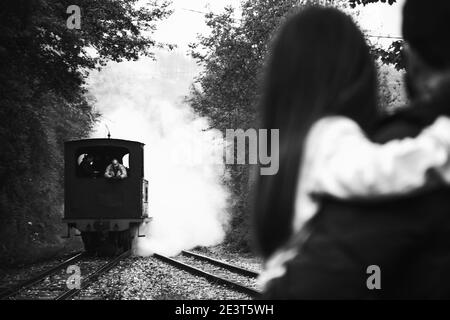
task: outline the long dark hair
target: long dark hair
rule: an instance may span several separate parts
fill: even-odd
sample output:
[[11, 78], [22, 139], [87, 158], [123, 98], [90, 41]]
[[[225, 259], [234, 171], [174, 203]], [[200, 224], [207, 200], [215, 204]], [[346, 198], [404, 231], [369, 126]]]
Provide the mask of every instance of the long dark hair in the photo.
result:
[[268, 257], [278, 248], [288, 241], [291, 235], [296, 190], [305, 137], [314, 122], [327, 115], [341, 115], [351, 118], [367, 131], [371, 129], [377, 113], [377, 75], [375, 65], [367, 44], [362, 33], [350, 17], [336, 9], [319, 7], [309, 7], [291, 17], [285, 24], [275, 39], [267, 66], [263, 88], [261, 109], [262, 115], [262, 129], [280, 129], [280, 146], [279, 150], [280, 164], [278, 175], [259, 177], [254, 216], [256, 242], [263, 257]]

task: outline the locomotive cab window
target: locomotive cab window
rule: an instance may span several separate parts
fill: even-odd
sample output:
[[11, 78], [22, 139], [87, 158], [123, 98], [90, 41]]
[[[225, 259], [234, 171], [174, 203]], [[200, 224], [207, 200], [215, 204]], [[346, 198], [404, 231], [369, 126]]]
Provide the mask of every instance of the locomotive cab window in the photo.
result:
[[76, 163], [76, 176], [82, 178], [92, 178], [117, 179], [126, 179], [130, 174], [130, 162], [129, 160], [130, 154], [128, 149], [123, 147], [100, 146], [98, 147], [84, 147], [77, 150], [75, 159]]

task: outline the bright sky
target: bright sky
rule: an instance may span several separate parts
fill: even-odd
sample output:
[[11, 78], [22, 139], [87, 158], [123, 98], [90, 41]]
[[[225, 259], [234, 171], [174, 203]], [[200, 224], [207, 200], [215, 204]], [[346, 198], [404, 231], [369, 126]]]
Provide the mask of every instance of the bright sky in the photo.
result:
[[[171, 8], [175, 11], [169, 18], [159, 23], [158, 27], [154, 35], [155, 40], [166, 43], [176, 44], [178, 48], [171, 52], [163, 50], [158, 52], [156, 61], [152, 64], [159, 71], [165, 74], [171, 74], [171, 78], [176, 79], [180, 74], [186, 76], [182, 80], [178, 79], [179, 87], [182, 88], [181, 92], [186, 95], [193, 80], [200, 70], [195, 64], [195, 62], [188, 54], [188, 44], [196, 42], [198, 34], [206, 34], [211, 30], [205, 25], [204, 13], [212, 11], [217, 14], [223, 11], [224, 6], [231, 6], [237, 9], [237, 18], [240, 14], [240, 6], [241, 0], [172, 0]], [[360, 26], [365, 30], [367, 34], [374, 36], [392, 36], [396, 37], [401, 36], [401, 11], [405, 0], [397, 0], [398, 3], [392, 6], [381, 3], [357, 7], [360, 13], [357, 18]], [[381, 46], [388, 46], [394, 39], [370, 37], [370, 41]], [[177, 70], [175, 74], [173, 70]]]
[[[171, 8], [175, 11], [170, 17], [159, 24], [154, 36], [155, 40], [166, 43], [176, 44], [178, 48], [171, 52], [164, 50], [159, 50], [157, 54], [157, 60], [152, 62], [138, 61], [134, 63], [143, 63], [142, 67], [149, 72], [152, 67], [151, 74], [164, 74], [163, 78], [169, 78], [176, 82], [179, 88], [177, 98], [188, 94], [188, 90], [194, 78], [200, 70], [193, 59], [187, 54], [189, 43], [196, 42], [198, 34], [206, 34], [211, 30], [205, 25], [204, 12], [221, 13], [225, 6], [231, 6], [237, 9], [237, 17], [239, 17], [241, 0], [172, 0]], [[380, 3], [357, 7], [360, 13], [357, 19], [360, 25], [369, 35], [378, 36], [401, 36], [401, 13], [404, 0], [397, 0], [398, 3], [392, 6]], [[387, 46], [394, 40], [388, 39], [369, 38], [372, 43]], [[153, 79], [152, 86], [164, 89], [165, 83], [157, 79]], [[175, 98], [174, 91], [166, 94], [171, 101]]]
[[[162, 22], [159, 26], [155, 36], [158, 40], [177, 44], [181, 50], [186, 50], [188, 44], [195, 41], [197, 33], [207, 33], [208, 29], [204, 22], [204, 12], [212, 11], [216, 13], [220, 13], [224, 7], [230, 5], [239, 9], [240, 0], [173, 0], [172, 8], [174, 9], [173, 15], [168, 19]], [[398, 3], [392, 6], [385, 4], [370, 4], [364, 7], [359, 7], [361, 14], [359, 20], [360, 25], [372, 35], [378, 35], [401, 36], [401, 9], [405, 0], [398, 0]]]
[[[401, 37], [401, 18], [403, 5], [406, 0], [397, 0], [397, 3], [391, 6], [384, 4], [370, 4], [364, 7], [362, 7], [359, 22], [361, 26], [369, 35], [376, 36], [386, 36]], [[381, 38], [380, 42], [386, 44], [396, 39], [385, 39]], [[377, 38], [369, 38], [372, 42], [376, 43]]]
[[224, 7], [230, 5], [238, 9], [240, 5], [240, 0], [172, 0], [172, 5], [171, 7], [174, 11], [170, 18], [164, 21], [158, 26], [158, 30], [155, 34], [155, 38], [160, 41], [177, 44], [180, 49], [183, 50], [187, 49], [188, 44], [196, 41], [196, 35], [199, 33], [207, 33], [209, 29], [206, 25], [204, 19], [204, 12], [211, 12], [220, 13]]

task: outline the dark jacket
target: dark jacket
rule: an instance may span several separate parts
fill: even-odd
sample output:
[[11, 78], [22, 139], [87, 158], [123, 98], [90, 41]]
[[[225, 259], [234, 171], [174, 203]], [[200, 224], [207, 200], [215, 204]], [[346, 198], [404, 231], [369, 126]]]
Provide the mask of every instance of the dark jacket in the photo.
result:
[[[441, 186], [435, 189], [409, 196], [377, 202], [344, 202], [333, 199], [324, 199], [321, 210], [306, 227], [312, 233], [307, 241], [298, 244], [300, 252], [297, 257], [287, 264], [287, 272], [283, 277], [272, 281], [264, 297], [278, 299], [391, 299], [450, 298], [450, 187]], [[450, 115], [450, 98], [443, 95], [431, 103], [419, 103], [383, 121], [372, 140], [384, 142], [394, 139], [416, 136], [426, 126], [431, 124], [439, 115]], [[369, 276], [366, 269], [372, 265], [378, 265], [381, 270], [381, 290], [369, 290], [366, 283]]]

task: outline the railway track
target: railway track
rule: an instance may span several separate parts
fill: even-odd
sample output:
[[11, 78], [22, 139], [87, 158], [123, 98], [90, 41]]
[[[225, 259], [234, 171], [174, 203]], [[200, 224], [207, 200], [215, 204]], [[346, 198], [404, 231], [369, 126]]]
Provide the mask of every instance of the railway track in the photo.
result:
[[258, 273], [215, 259], [189, 251], [183, 251], [182, 254], [175, 258], [171, 258], [160, 254], [153, 254], [156, 258], [195, 275], [203, 277], [214, 283], [226, 286], [233, 290], [246, 294], [254, 298], [260, 297], [261, 293], [255, 286], [254, 278], [258, 277]]
[[[87, 289], [103, 275], [113, 268], [121, 261], [130, 255], [129, 251], [112, 259], [87, 257], [84, 253], [79, 253], [56, 265], [41, 272], [37, 275], [10, 287], [0, 292], [0, 299], [24, 300], [35, 299], [67, 300], [72, 298], [81, 299], [99, 299], [96, 284]], [[215, 284], [227, 287], [235, 292], [239, 292], [257, 299], [261, 295], [254, 282], [259, 273], [200, 254], [189, 251], [184, 251], [177, 258], [171, 258], [161, 255], [155, 255], [156, 258], [181, 270], [187, 271], [196, 276], [202, 277]], [[80, 287], [72, 289], [68, 288], [68, 280], [71, 275], [67, 273], [67, 266], [76, 266], [80, 268]]]
[[[0, 299], [12, 299], [16, 300], [39, 299], [66, 300], [74, 297], [93, 283], [102, 275], [109, 271], [123, 259], [130, 255], [130, 250], [110, 260], [95, 258], [87, 258], [84, 253], [77, 254], [58, 265], [43, 272], [36, 276], [22, 282], [0, 293]], [[77, 265], [83, 272], [79, 288], [72, 289], [68, 289], [67, 284], [68, 275], [65, 268], [71, 265]]]
[[101, 267], [92, 272], [89, 276], [84, 279], [83, 280], [79, 288], [69, 289], [64, 292], [56, 297], [55, 300], [67, 300], [75, 296], [94, 282], [102, 275], [109, 271], [114, 267], [122, 260], [130, 256], [131, 251], [126, 251], [117, 257], [101, 266]]
[[20, 292], [29, 288], [41, 282], [45, 279], [54, 275], [59, 272], [66, 267], [75, 263], [84, 257], [84, 253], [77, 253], [61, 263], [40, 273], [37, 275], [26, 280], [22, 281], [15, 285], [0, 292], [0, 299], [8, 299], [16, 295]]
[[184, 250], [183, 249], [182, 254], [189, 257], [193, 257], [210, 263], [229, 270], [240, 274], [246, 276], [253, 278], [257, 278], [259, 275], [259, 273], [254, 271], [250, 270], [234, 265], [230, 264], [226, 262], [215, 259], [207, 256], [189, 251]]

